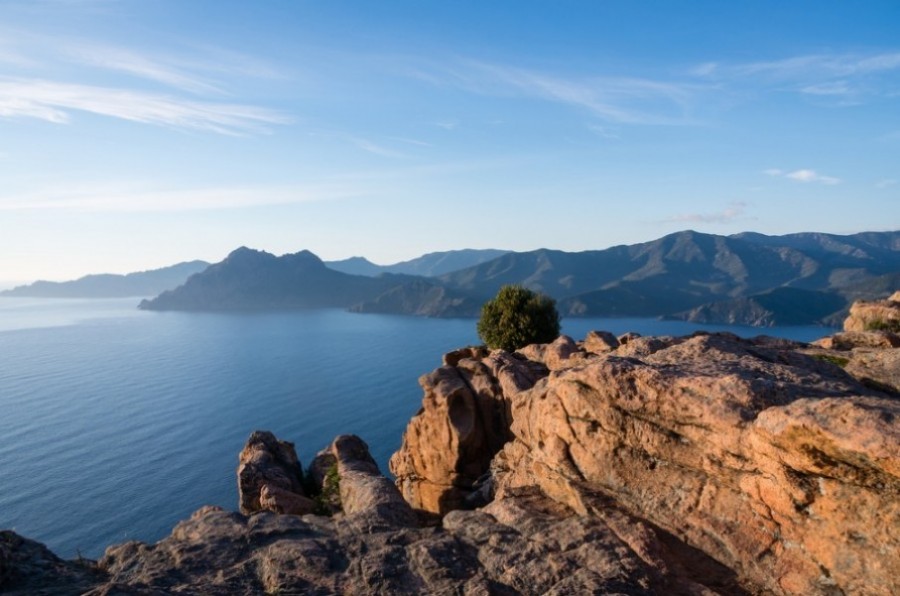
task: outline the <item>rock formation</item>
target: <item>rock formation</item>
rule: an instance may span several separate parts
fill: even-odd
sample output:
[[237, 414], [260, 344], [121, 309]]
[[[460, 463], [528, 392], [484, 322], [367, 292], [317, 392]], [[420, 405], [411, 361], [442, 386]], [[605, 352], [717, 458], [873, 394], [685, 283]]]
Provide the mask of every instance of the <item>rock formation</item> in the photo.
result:
[[885, 300], [871, 301], [858, 301], [851, 306], [850, 315], [844, 320], [844, 330], [849, 332], [853, 331], [857, 332], [877, 330], [884, 330], [896, 332], [900, 332], [900, 290]]
[[292, 443], [277, 440], [271, 432], [257, 431], [252, 434], [239, 456], [238, 479], [240, 512], [246, 515], [265, 510], [277, 513], [299, 514], [310, 513], [315, 509], [315, 503], [304, 494], [302, 478], [302, 469]]
[[511, 422], [509, 397], [531, 387], [548, 372], [545, 366], [516, 355], [498, 351], [481, 358], [459, 358], [459, 352], [445, 357], [445, 362], [454, 362], [421, 377], [419, 381], [424, 390], [423, 409], [411, 420], [404, 437], [404, 447], [391, 458], [390, 467], [404, 498], [415, 508], [437, 513], [442, 513], [463, 507], [466, 498], [473, 492], [476, 481], [487, 472], [492, 458], [511, 437], [509, 430]]
[[[900, 573], [900, 402], [887, 384], [861, 383], [820, 352], [797, 343], [765, 338], [745, 341], [728, 334], [699, 334], [690, 338], [632, 338], [616, 349], [592, 354], [565, 337], [547, 346], [530, 346], [519, 353], [546, 366], [549, 373], [522, 386], [480, 393], [481, 409], [506, 409], [509, 425], [498, 434], [473, 424], [455, 425], [451, 405], [461, 398], [471, 401], [469, 386], [499, 387], [495, 363], [499, 357], [525, 367], [515, 355], [495, 353], [482, 360], [482, 369], [464, 359], [433, 374], [447, 380], [468, 370], [468, 384], [435, 383], [433, 376], [421, 379], [426, 393], [421, 412], [410, 422], [401, 450], [392, 458], [392, 470], [405, 497], [416, 507], [440, 513], [466, 503], [459, 493], [474, 492], [471, 481], [479, 471], [490, 469], [496, 505], [526, 491], [537, 492], [584, 517], [603, 517], [611, 504], [680, 540], [677, 551], [694, 547], [730, 569], [746, 589], [780, 594], [851, 593], [892, 594]], [[503, 435], [512, 437], [485, 467], [470, 468], [469, 449]], [[877, 352], [883, 369], [897, 377], [900, 349], [868, 349], [868, 357]], [[443, 419], [445, 429], [463, 429], [466, 433], [438, 433]]]
[[674, 551], [672, 539], [611, 503], [601, 517], [580, 516], [534, 489], [523, 489], [478, 511], [453, 511], [444, 516], [440, 527], [421, 527], [393, 484], [381, 475], [360, 438], [342, 435], [328, 449], [336, 460], [344, 511], [332, 517], [312, 515], [278, 515], [266, 510], [250, 516], [205, 506], [176, 526], [171, 535], [154, 545], [131, 542], [109, 548], [94, 570], [95, 594], [248, 594], [271, 593], [308, 594], [579, 594], [583, 593], [672, 594], [746, 593], [731, 571], [695, 550]]
[[400, 449], [390, 460], [397, 484], [383, 477], [360, 437], [342, 435], [314, 458], [305, 477], [292, 445], [262, 431], [253, 432], [239, 458], [240, 514], [206, 506], [175, 527], [171, 535], [154, 545], [132, 542], [110, 547], [98, 562], [64, 562], [40, 545], [8, 532], [0, 533], [0, 593], [170, 594], [585, 594], [897, 594], [900, 571], [900, 349], [875, 337], [883, 331], [850, 331], [812, 345], [765, 337], [747, 340], [728, 334], [699, 334], [682, 338], [592, 333], [581, 343], [566, 337], [514, 353], [468, 348], [446, 354], [443, 366], [419, 379], [424, 391], [422, 410], [410, 421]]
[[900, 306], [900, 292], [896, 292], [888, 299], [874, 302], [862, 301], [854, 303], [844, 324], [845, 331], [813, 342], [813, 349], [807, 350], [808, 353], [836, 364], [865, 385], [891, 393], [900, 393], [900, 349]]

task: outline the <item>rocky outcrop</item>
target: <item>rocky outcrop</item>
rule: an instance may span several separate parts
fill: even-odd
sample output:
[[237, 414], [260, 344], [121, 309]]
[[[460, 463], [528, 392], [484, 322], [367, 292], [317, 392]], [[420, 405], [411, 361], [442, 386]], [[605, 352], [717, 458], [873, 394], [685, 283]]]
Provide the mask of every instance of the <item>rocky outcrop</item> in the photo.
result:
[[900, 396], [900, 292], [895, 292], [889, 299], [875, 302], [858, 301], [852, 305], [849, 316], [844, 323], [845, 331], [817, 340], [807, 352], [815, 357], [834, 363], [867, 386]]
[[239, 507], [241, 513], [247, 515], [260, 511], [267, 510], [276, 513], [298, 514], [311, 513], [315, 508], [315, 503], [304, 494], [302, 468], [292, 443], [278, 440], [272, 433], [264, 431], [256, 431], [250, 437], [240, 454], [238, 471]]
[[41, 546], [9, 532], [0, 533], [0, 592], [119, 594], [247, 594], [270, 593], [337, 594], [896, 594], [900, 565], [900, 396], [887, 384], [857, 374], [852, 367], [865, 365], [895, 380], [900, 372], [900, 349], [869, 347], [834, 349], [763, 337], [747, 340], [728, 334], [696, 334], [690, 337], [612, 337], [598, 331], [579, 343], [567, 337], [512, 353], [469, 348], [445, 355], [443, 366], [421, 378], [424, 406], [409, 424], [400, 450], [390, 459], [397, 485], [383, 477], [361, 438], [344, 434], [315, 456], [305, 480], [292, 445], [260, 430], [252, 434], [239, 458], [240, 513], [205, 506], [155, 545], [132, 542], [110, 547], [98, 563], [60, 561]]
[[22, 537], [10, 531], [0, 531], [0, 593], [8, 595], [59, 594], [77, 594], [87, 592], [95, 585], [104, 581], [105, 576], [93, 567], [92, 562], [87, 560], [63, 561], [41, 544]]
[[57, 593], [66, 593], [66, 580], [74, 593], [107, 594], [249, 594], [272, 593], [303, 594], [535, 594], [744, 594], [732, 572], [696, 550], [681, 549], [672, 537], [610, 502], [602, 516], [582, 517], [533, 488], [514, 491], [480, 510], [448, 512], [438, 527], [420, 527], [394, 485], [381, 476], [363, 441], [353, 436], [337, 437], [328, 450], [336, 462], [344, 510], [332, 517], [313, 515], [280, 515], [264, 510], [250, 516], [206, 506], [175, 527], [170, 536], [153, 545], [131, 542], [109, 548], [95, 567], [81, 567], [81, 575], [71, 575], [77, 565], [61, 562], [35, 543], [15, 547], [19, 557], [51, 562], [56, 568], [43, 570], [42, 583], [0, 583], [0, 589], [62, 587]]
[[442, 513], [463, 507], [467, 497], [477, 490], [476, 481], [487, 472], [492, 458], [510, 438], [510, 397], [530, 387], [548, 372], [544, 366], [516, 355], [499, 351], [482, 358], [483, 353], [473, 350], [470, 358], [461, 358], [458, 352], [445, 356], [445, 362], [454, 362], [421, 377], [419, 381], [424, 391], [423, 406], [419, 413], [411, 420], [403, 437], [403, 447], [390, 459], [390, 468], [405, 499], [415, 508], [431, 512]]
[[885, 300], [871, 301], [857, 301], [851, 306], [849, 315], [844, 322], [844, 331], [865, 331], [882, 330], [896, 332], [900, 332], [900, 290]]
[[[410, 423], [400, 450], [391, 465], [403, 494], [414, 506], [441, 513], [471, 505], [464, 496], [475, 493], [473, 480], [490, 454], [492, 508], [529, 490], [590, 519], [604, 516], [610, 504], [672, 537], [678, 554], [696, 548], [732, 571], [747, 590], [777, 593], [892, 593], [900, 569], [900, 451], [900, 402], [871, 383], [860, 383], [831, 360], [798, 343], [768, 338], [744, 340], [728, 334], [701, 334], [688, 338], [629, 337], [614, 349], [592, 349], [564, 337], [549, 345], [531, 346], [514, 355], [499, 352], [457, 361], [423, 378], [424, 407]], [[497, 435], [475, 425], [455, 426], [450, 405], [459, 400], [478, 404], [475, 394], [459, 378], [476, 370], [479, 386], [497, 387], [496, 361], [505, 360], [526, 367], [525, 358], [547, 368], [521, 385], [478, 395], [488, 405], [506, 404], [507, 441], [501, 451], [471, 452]], [[897, 350], [869, 351], [880, 354], [882, 368], [896, 376], [900, 370]], [[468, 432], [441, 434], [441, 428], [463, 428]], [[473, 460], [481, 463], [474, 471], [464, 467]]]
[[891, 594], [900, 570], [900, 542], [895, 530], [900, 524], [900, 402], [862, 386], [836, 367], [783, 347], [713, 335], [679, 340], [636, 358], [612, 355], [552, 373], [546, 381], [512, 400], [513, 439], [494, 461], [496, 498], [503, 499], [509, 490], [537, 486], [545, 494], [582, 515], [600, 515], [610, 499], [734, 570], [744, 583], [779, 594], [844, 592]]

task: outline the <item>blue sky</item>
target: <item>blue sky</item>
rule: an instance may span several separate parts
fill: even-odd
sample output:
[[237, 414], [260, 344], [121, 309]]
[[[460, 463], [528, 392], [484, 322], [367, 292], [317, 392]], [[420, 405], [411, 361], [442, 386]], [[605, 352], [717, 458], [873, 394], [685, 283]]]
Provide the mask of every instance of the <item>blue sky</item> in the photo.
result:
[[773, 234], [809, 231], [845, 233], [900, 227], [900, 2], [843, 2], [362, 2], [119, 0], [3, 0], [0, 14], [0, 280], [67, 279], [95, 272], [130, 272], [195, 258], [217, 261], [241, 244], [280, 254], [308, 248], [327, 260], [361, 255], [388, 264], [440, 249], [481, 248], [585, 250], [645, 241], [685, 228], [724, 234], [750, 230]]

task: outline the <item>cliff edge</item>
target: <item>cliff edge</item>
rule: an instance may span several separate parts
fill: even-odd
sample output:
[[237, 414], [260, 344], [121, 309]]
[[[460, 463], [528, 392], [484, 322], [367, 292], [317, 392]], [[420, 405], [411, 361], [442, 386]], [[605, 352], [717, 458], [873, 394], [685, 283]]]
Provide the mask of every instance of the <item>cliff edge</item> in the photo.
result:
[[[550, 344], [529, 346], [514, 353], [472, 347], [445, 354], [443, 366], [419, 379], [424, 391], [422, 409], [413, 417], [390, 464], [395, 483], [382, 476], [361, 438], [345, 434], [319, 453], [304, 472], [292, 445], [265, 432], [253, 432], [239, 459], [240, 514], [208, 506], [174, 528], [172, 535], [153, 545], [132, 542], [110, 547], [98, 562], [62, 562], [41, 546], [7, 531], [0, 535], [0, 591], [12, 593], [201, 594], [301, 593], [306, 594], [897, 594], [900, 564], [900, 352], [889, 329], [842, 332], [811, 345], [765, 337], [744, 340], [732, 335], [699, 333], [689, 337], [645, 337], [594, 332], [578, 342], [564, 336]], [[900, 314], [900, 301], [878, 304], [881, 318]]]

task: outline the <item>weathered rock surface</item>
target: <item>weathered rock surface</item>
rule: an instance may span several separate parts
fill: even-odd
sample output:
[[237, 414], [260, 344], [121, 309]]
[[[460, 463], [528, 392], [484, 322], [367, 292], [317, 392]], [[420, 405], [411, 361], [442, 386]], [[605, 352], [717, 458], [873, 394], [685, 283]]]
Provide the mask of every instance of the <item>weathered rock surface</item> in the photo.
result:
[[765, 341], [748, 341], [725, 335], [703, 335], [649, 346], [640, 357], [611, 355], [550, 374], [546, 381], [512, 400], [513, 439], [493, 462], [498, 500], [510, 490], [533, 486], [582, 515], [599, 516], [610, 498], [632, 514], [645, 518], [734, 570], [745, 584], [780, 594], [851, 593], [894, 594], [900, 571], [900, 401], [863, 386], [835, 366]]
[[[900, 567], [900, 403], [875, 382], [861, 383], [832, 361], [807, 355], [804, 344], [770, 338], [743, 340], [729, 334], [700, 334], [689, 338], [630, 337], [614, 350], [590, 352], [565, 337], [549, 345], [527, 347], [518, 353], [548, 367], [544, 376], [482, 397], [486, 402], [508, 404], [509, 440], [490, 465], [495, 503], [503, 502], [524, 490], [535, 491], [583, 516], [600, 517], [611, 504], [676, 536], [679, 552], [694, 547], [731, 569], [747, 589], [777, 593], [894, 593]], [[463, 441], [437, 430], [454, 426], [449, 406], [461, 391], [474, 400], [464, 384], [436, 383], [425, 377], [423, 408], [411, 422], [392, 468], [403, 493], [414, 506], [442, 513], [467, 504], [457, 496], [467, 490], [458, 480], [475, 446], [486, 446], [491, 435], [482, 427]], [[436, 372], [443, 380], [476, 369], [480, 386], [497, 386], [496, 368], [485, 364], [514, 356], [497, 351], [486, 358], [464, 360]], [[870, 368], [878, 367], [882, 374], [900, 375], [900, 350], [868, 349]], [[415, 457], [425, 451], [431, 460]]]
[[879, 330], [900, 331], [900, 290], [885, 300], [871, 301], [857, 301], [851, 306], [849, 315], [844, 322], [844, 331], [864, 331]]
[[584, 349], [589, 352], [600, 354], [614, 350], [619, 347], [619, 341], [612, 333], [605, 331], [596, 331], [589, 331], [584, 340]]
[[344, 511], [334, 517], [282, 515], [263, 510], [251, 516], [206, 506], [176, 526], [170, 536], [153, 545], [131, 542], [109, 548], [93, 570], [60, 561], [37, 543], [15, 544], [14, 555], [56, 566], [40, 575], [44, 583], [0, 583], [0, 589], [61, 587], [56, 593], [125, 594], [470, 594], [474, 595], [555, 594], [744, 594], [733, 572], [697, 551], [681, 548], [671, 536], [634, 517], [610, 501], [600, 517], [579, 516], [533, 488], [516, 491], [478, 511], [453, 511], [445, 517], [440, 527], [416, 527], [410, 506], [403, 501], [394, 485], [380, 475], [364, 443], [356, 436], [339, 436], [329, 448], [337, 463]]
[[900, 336], [891, 332], [881, 330], [877, 331], [851, 331], [839, 333], [818, 340], [812, 344], [828, 349], [843, 350], [851, 350], [855, 348], [874, 348], [878, 349], [887, 348], [895, 348], [900, 347]]
[[807, 352], [814, 356], [831, 362], [841, 367], [849, 374], [867, 386], [900, 396], [900, 332], [900, 292], [895, 292], [889, 299], [875, 302], [858, 301], [851, 306], [851, 313], [844, 323], [845, 331], [815, 341]]
[[[763, 337], [745, 341], [729, 334], [699, 334], [682, 338], [625, 336], [614, 342], [598, 332], [582, 344], [566, 337], [512, 354], [470, 348], [447, 354], [442, 367], [420, 379], [424, 394], [422, 410], [410, 421], [400, 450], [390, 459], [397, 485], [382, 476], [361, 438], [342, 435], [313, 459], [306, 483], [292, 445], [266, 432], [254, 432], [240, 456], [241, 514], [207, 506], [176, 526], [170, 536], [153, 545], [131, 542], [111, 547], [97, 564], [60, 561], [42, 546], [9, 532], [0, 533], [0, 592], [62, 594], [663, 594], [897, 594], [900, 568], [900, 348], [856, 347], [840, 350]], [[332, 518], [305, 513], [306, 507], [335, 512]]]
[[0, 531], [0, 593], [12, 595], [53, 594], [77, 594], [86, 592], [104, 579], [103, 574], [94, 569], [91, 561], [63, 561], [41, 544], [22, 537], [10, 531]]
[[512, 436], [508, 431], [511, 422], [509, 397], [530, 387], [548, 372], [544, 366], [514, 354], [495, 352], [482, 359], [466, 358], [457, 361], [457, 366], [444, 366], [421, 377], [419, 381], [424, 390], [423, 408], [410, 422], [404, 435], [403, 446], [390, 460], [390, 467], [405, 500], [415, 508], [436, 513], [442, 513], [463, 507], [466, 499], [474, 490], [473, 485], [488, 470], [492, 458]]
[[247, 515], [264, 510], [280, 513], [298, 514], [311, 513], [314, 509], [316, 504], [303, 493], [302, 469], [292, 443], [280, 441], [270, 432], [258, 431], [253, 433], [239, 456], [238, 479], [240, 511]]

